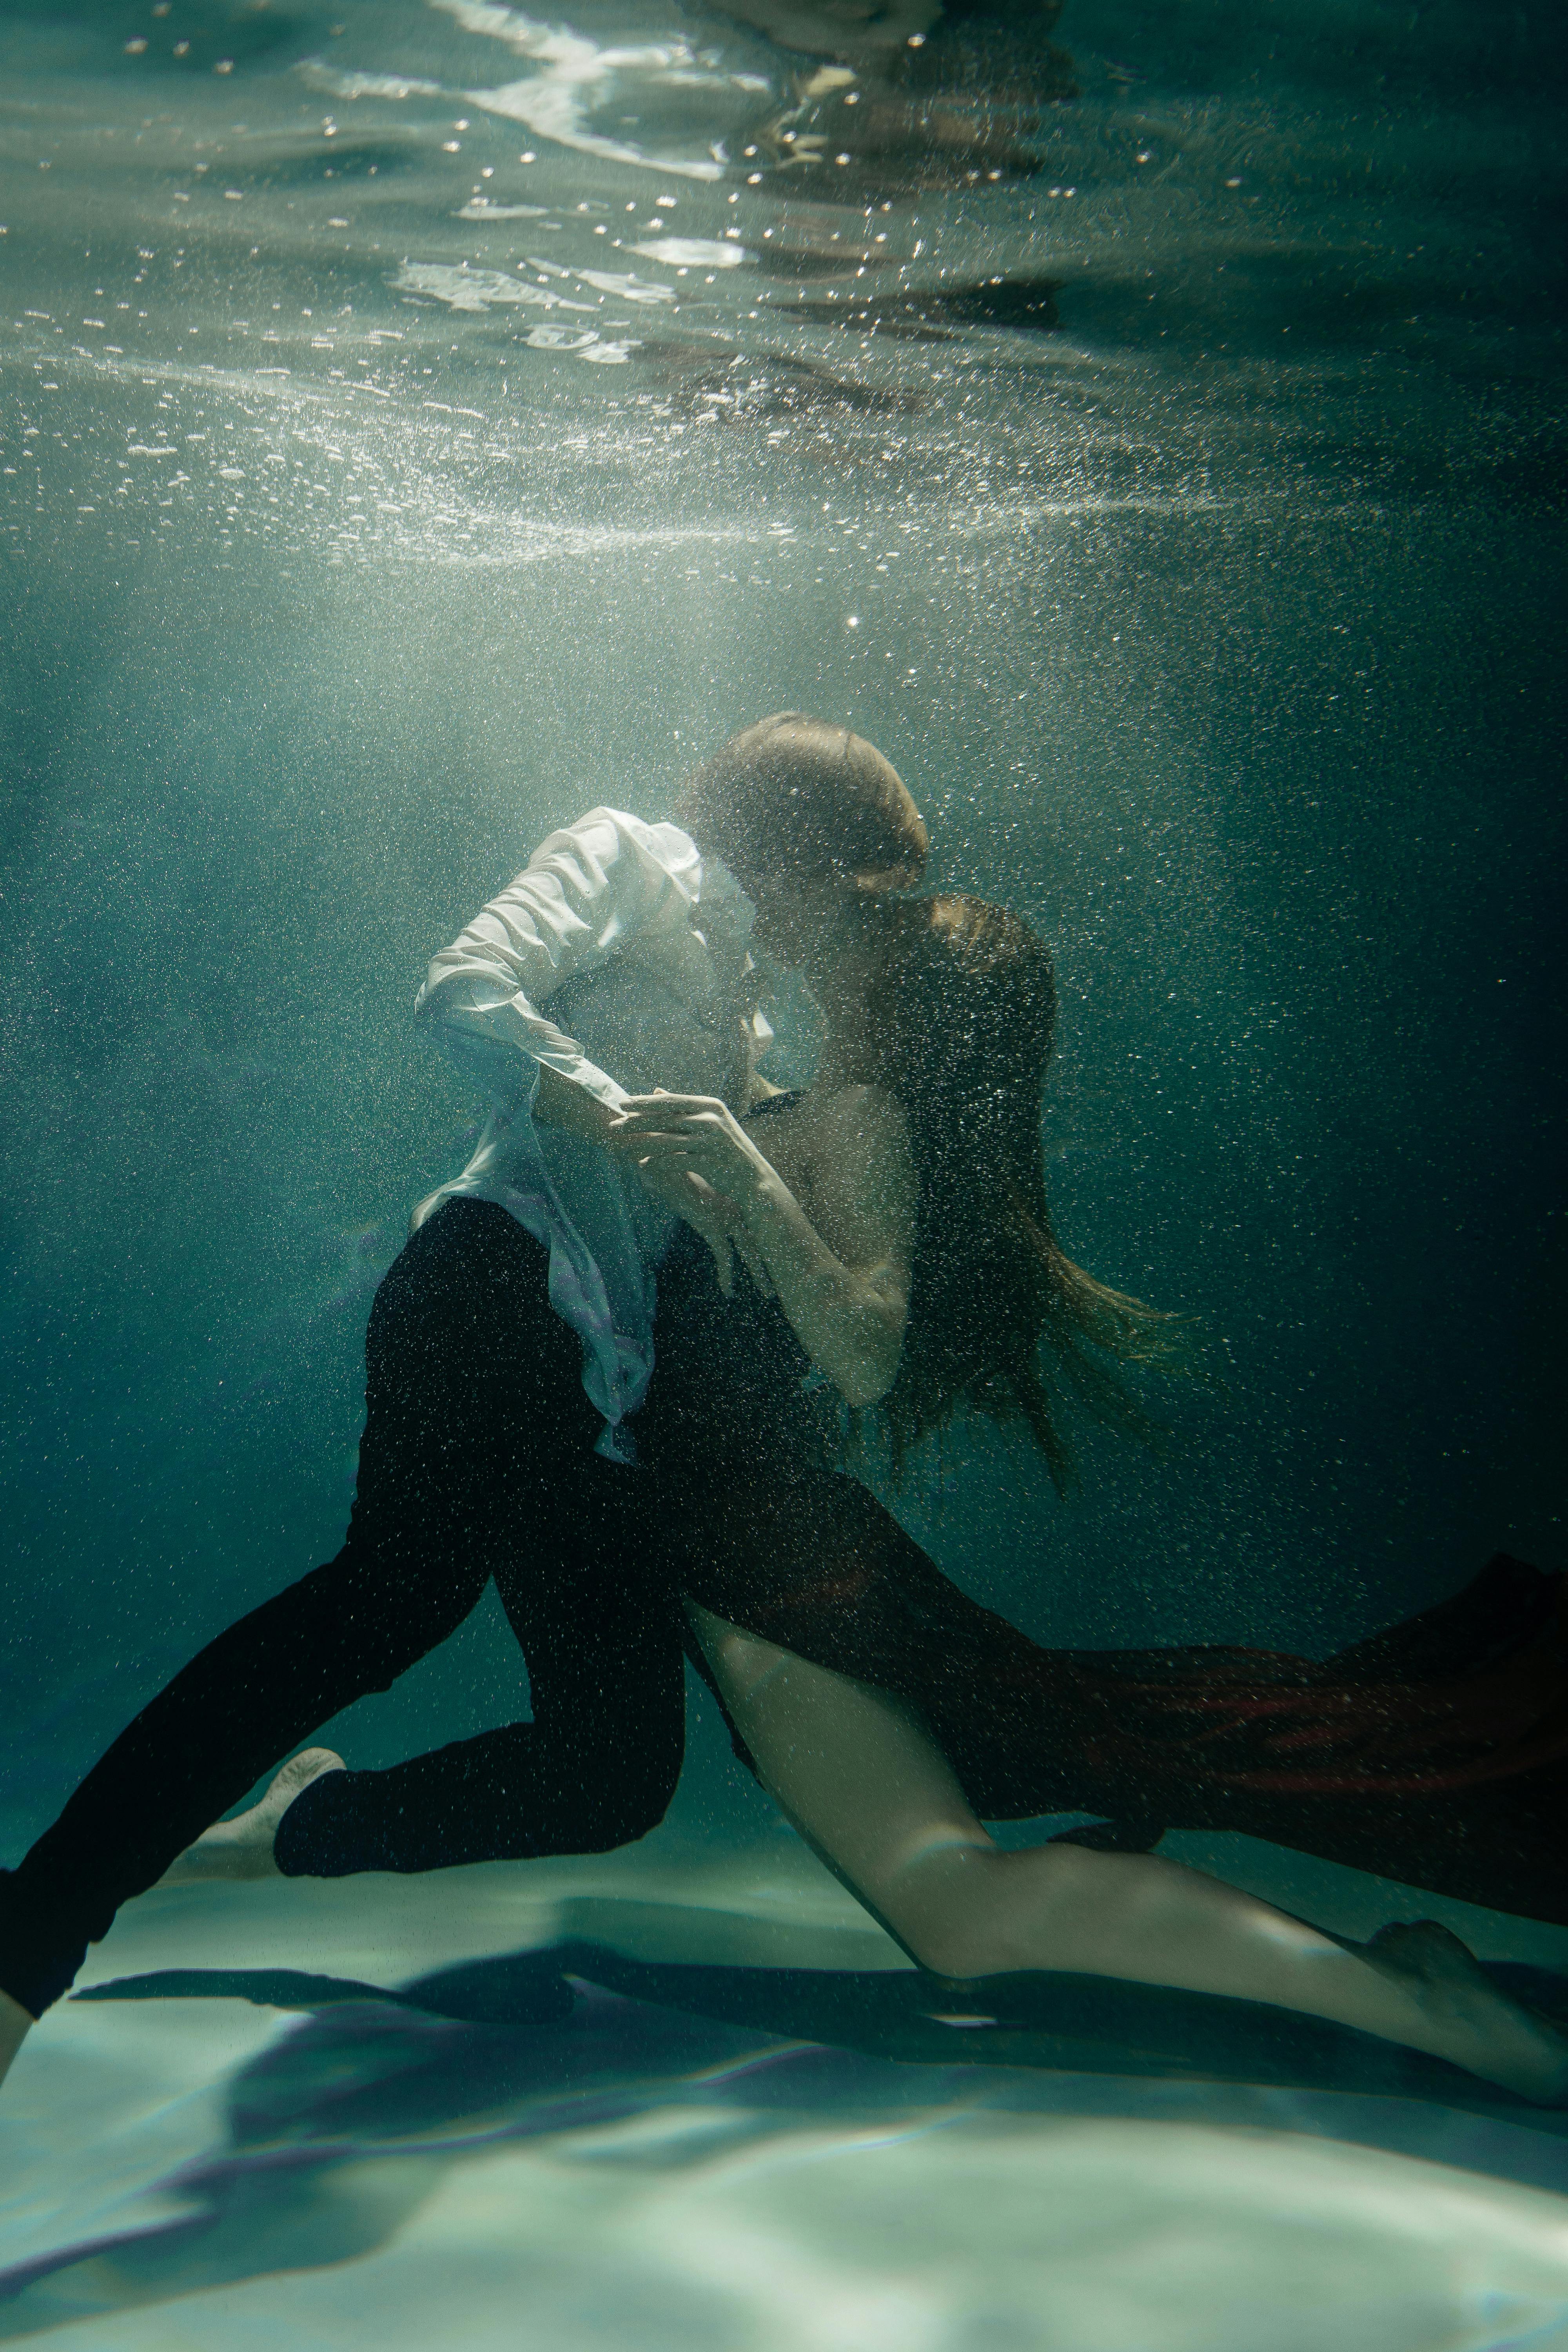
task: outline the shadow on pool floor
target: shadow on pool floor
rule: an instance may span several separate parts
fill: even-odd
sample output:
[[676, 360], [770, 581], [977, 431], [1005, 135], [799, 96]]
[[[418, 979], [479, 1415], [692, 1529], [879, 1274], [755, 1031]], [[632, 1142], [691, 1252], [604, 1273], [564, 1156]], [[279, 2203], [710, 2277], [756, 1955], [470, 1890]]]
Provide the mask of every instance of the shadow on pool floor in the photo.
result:
[[[1559, 2189], [1568, 2118], [1491, 2093], [1458, 2071], [1358, 2034], [1254, 2004], [1081, 1978], [1027, 1975], [961, 1986], [915, 1971], [843, 1971], [641, 1961], [578, 1937], [539, 1949], [445, 1968], [395, 1990], [285, 1969], [163, 1971], [95, 1986], [78, 2000], [238, 1999], [310, 2014], [237, 2071], [227, 2091], [227, 2142], [159, 2182], [146, 2219], [0, 2272], [0, 2341], [266, 2275], [349, 2262], [384, 2247], [461, 2160], [509, 2144], [568, 2141], [596, 2164], [670, 2170], [806, 2127], [843, 2131], [913, 2125], [933, 2114], [1113, 2115], [1312, 2132]], [[1568, 1985], [1547, 1971], [1500, 1969], [1510, 1989], [1568, 2013]]]

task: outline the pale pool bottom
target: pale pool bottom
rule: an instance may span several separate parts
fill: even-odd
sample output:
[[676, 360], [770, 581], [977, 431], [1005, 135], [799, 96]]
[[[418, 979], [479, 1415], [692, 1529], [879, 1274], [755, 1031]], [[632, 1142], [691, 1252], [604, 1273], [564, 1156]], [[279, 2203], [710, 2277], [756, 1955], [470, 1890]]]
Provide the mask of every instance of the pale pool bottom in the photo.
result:
[[[301, 2019], [227, 1998], [61, 2005], [26, 2046], [0, 2104], [0, 2275], [40, 2271], [0, 2305], [0, 2341], [47, 2334], [53, 2352], [1477, 2352], [1568, 2345], [1567, 2142], [1530, 2126], [1394, 2099], [972, 2065], [920, 2065], [797, 2045], [662, 2011], [621, 2011], [604, 1995], [599, 2072], [503, 2077], [484, 2031], [374, 2005]], [[133, 1906], [92, 1959], [85, 1982], [167, 1968], [289, 1968], [391, 1985], [454, 1961], [584, 1936], [637, 1959], [863, 1969], [903, 1967], [901, 1955], [793, 1842], [705, 1856], [665, 1835], [615, 1857], [390, 1879], [167, 1892]], [[1491, 1951], [1562, 1965], [1565, 1937], [1432, 1905]], [[1318, 1915], [1353, 1931], [1384, 1892], [1337, 1873], [1315, 1888]], [[1249, 1848], [1257, 1879], [1274, 1860]]]

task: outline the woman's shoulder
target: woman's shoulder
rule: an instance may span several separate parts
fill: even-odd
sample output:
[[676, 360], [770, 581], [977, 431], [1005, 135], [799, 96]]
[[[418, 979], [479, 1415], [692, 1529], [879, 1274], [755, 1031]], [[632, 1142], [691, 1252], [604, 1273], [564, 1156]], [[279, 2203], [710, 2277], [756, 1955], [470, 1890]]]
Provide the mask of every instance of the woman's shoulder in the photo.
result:
[[856, 1080], [830, 1089], [816, 1089], [805, 1100], [816, 1100], [819, 1117], [827, 1119], [892, 1129], [905, 1125], [905, 1113], [892, 1091], [875, 1081]]
[[876, 1082], [855, 1081], [823, 1094], [816, 1106], [816, 1125], [823, 1150], [849, 1156], [863, 1164], [873, 1160], [905, 1164], [910, 1158], [909, 1126], [902, 1106], [889, 1090]]

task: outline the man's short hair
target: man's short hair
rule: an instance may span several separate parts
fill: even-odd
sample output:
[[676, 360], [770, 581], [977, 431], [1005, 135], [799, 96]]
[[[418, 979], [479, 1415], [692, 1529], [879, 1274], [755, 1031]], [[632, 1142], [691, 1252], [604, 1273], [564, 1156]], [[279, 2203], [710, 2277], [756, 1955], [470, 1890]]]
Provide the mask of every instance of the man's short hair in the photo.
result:
[[879, 888], [908, 888], [920, 879], [928, 851], [928, 830], [899, 773], [880, 751], [844, 726], [833, 726], [795, 711], [775, 713], [741, 730], [683, 782], [674, 814], [704, 845], [717, 852], [742, 879], [785, 872], [804, 878], [837, 874]]

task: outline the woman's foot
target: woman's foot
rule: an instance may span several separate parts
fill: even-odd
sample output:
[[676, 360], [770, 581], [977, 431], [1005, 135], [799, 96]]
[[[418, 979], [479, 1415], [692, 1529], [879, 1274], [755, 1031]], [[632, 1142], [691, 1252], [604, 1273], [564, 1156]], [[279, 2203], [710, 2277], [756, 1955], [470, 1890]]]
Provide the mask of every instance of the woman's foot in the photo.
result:
[[216, 1823], [180, 1855], [160, 1881], [159, 1885], [179, 1885], [217, 1880], [250, 1880], [279, 1874], [273, 1854], [274, 1834], [284, 1811], [305, 1789], [324, 1773], [345, 1769], [342, 1757], [322, 1747], [303, 1750], [281, 1768], [258, 1803], [235, 1819]]
[[1540, 2105], [1568, 2105], [1568, 2035], [1550, 2021], [1511, 2000], [1500, 1990], [1459, 1938], [1435, 1921], [1384, 1927], [1362, 1949], [1367, 1962], [1414, 1993], [1432, 2022], [1444, 2028], [1445, 2055], [1474, 2073]]

